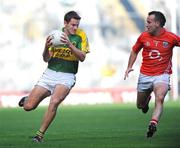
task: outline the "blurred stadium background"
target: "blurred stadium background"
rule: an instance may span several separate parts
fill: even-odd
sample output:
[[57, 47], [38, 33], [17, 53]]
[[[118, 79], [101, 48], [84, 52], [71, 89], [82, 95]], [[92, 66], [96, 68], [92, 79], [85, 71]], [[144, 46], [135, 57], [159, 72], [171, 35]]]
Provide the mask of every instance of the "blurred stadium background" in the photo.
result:
[[[90, 104], [101, 103], [111, 103], [134, 102], [136, 98], [136, 83], [139, 72], [140, 58], [139, 58], [134, 66], [134, 71], [126, 81], [123, 80], [124, 73], [131, 48], [139, 35], [144, 30], [145, 20], [148, 12], [154, 10], [160, 10], [165, 14], [167, 19], [166, 28], [179, 35], [180, 31], [180, 5], [179, 0], [153, 0], [149, 1], [145, 0], [92, 0], [88, 1], [82, 0], [40, 0], [36, 1], [24, 0], [14, 0], [10, 1], [4, 0], [0, 0], [0, 72], [0, 107], [16, 107], [19, 99], [30, 91], [41, 75], [47, 65], [42, 61], [42, 52], [44, 47], [45, 39], [50, 30], [60, 28], [63, 24], [63, 17], [66, 12], [70, 10], [78, 11], [82, 18], [80, 26], [87, 32], [90, 44], [91, 52], [84, 63], [80, 63], [79, 73], [77, 75], [77, 82], [71, 93], [64, 102], [64, 104], [79, 104], [86, 103]], [[180, 56], [179, 51], [174, 48], [173, 66], [172, 89], [167, 99], [177, 100], [180, 94], [180, 66]], [[46, 105], [48, 99], [41, 104], [42, 105]]]

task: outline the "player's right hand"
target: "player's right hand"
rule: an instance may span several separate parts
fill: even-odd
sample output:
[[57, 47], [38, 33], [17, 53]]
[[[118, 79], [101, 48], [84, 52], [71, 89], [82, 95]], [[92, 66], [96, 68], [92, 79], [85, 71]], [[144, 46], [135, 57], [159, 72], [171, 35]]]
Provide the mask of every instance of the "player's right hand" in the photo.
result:
[[124, 79], [125, 81], [127, 77], [128, 78], [130, 72], [134, 70], [135, 69], [129, 68], [125, 71]]
[[45, 44], [48, 49], [50, 46], [52, 46], [52, 41], [51, 43], [52, 39], [52, 36], [48, 36], [46, 40], [46, 43]]

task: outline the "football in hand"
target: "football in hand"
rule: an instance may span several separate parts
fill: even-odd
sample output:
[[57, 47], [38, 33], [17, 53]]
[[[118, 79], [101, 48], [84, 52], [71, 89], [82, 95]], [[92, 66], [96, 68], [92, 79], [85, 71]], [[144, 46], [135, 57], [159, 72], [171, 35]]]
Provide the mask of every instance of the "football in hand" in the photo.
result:
[[58, 30], [52, 30], [49, 34], [49, 36], [53, 39], [51, 41], [53, 46], [58, 46], [64, 44], [61, 40], [61, 36], [62, 37], [64, 33], [62, 31]]

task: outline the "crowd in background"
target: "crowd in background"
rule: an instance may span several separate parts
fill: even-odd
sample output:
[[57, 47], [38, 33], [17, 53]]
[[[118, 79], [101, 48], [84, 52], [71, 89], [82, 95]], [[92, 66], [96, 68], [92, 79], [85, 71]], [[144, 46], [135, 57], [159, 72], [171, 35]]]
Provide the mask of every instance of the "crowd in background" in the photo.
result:
[[[1, 34], [0, 47], [0, 87], [1, 91], [27, 91], [31, 89], [33, 84], [35, 84], [38, 79], [38, 77], [46, 67], [46, 63], [44, 63], [41, 57], [46, 37], [51, 30], [59, 28], [63, 23], [63, 17], [64, 13], [70, 10], [78, 11], [82, 17], [80, 27], [86, 31], [89, 38], [91, 53], [87, 55], [87, 59], [85, 64], [81, 65], [81, 71], [77, 74], [78, 80], [76, 86], [78, 88], [89, 87], [117, 87], [121, 86], [130, 87], [136, 87], [136, 81], [139, 70], [135, 65], [135, 70], [130, 79], [125, 82], [123, 79], [125, 69], [127, 65], [128, 56], [132, 45], [135, 41], [136, 38], [144, 28], [144, 21], [145, 17], [149, 11], [155, 8], [164, 12], [168, 20], [169, 20], [166, 27], [171, 30], [171, 15], [168, 1], [160, 0], [147, 1], [139, 0], [93, 0], [89, 1], [79, 0], [53, 0], [49, 1], [45, 0], [39, 0], [35, 2], [27, 0], [14, 0], [12, 1], [0, 0], [0, 30]], [[177, 8], [177, 33], [180, 33], [179, 27], [180, 17], [180, 13]], [[136, 62], [137, 65], [141, 63]]]

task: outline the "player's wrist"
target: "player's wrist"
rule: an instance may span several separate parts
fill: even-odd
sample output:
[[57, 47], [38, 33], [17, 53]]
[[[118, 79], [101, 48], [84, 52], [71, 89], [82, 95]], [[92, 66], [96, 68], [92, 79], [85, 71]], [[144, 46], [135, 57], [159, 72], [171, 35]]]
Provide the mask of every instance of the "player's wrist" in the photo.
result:
[[74, 45], [70, 42], [68, 42], [67, 45], [70, 49], [73, 49]]

